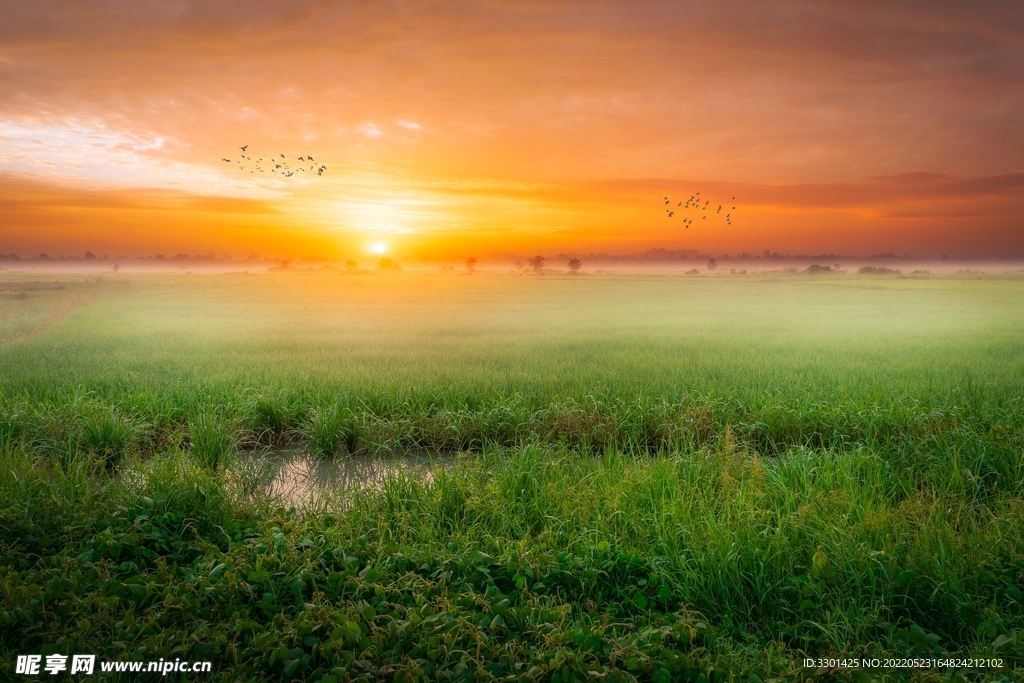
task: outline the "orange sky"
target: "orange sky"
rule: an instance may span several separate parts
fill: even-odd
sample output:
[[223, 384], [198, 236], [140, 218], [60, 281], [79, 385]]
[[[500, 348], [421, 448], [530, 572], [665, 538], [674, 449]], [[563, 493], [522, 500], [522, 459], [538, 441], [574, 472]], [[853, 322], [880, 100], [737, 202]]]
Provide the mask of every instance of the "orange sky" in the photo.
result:
[[[1024, 10], [1012, 2], [502, 2], [447, 3], [409, 2], [30, 2], [0, 1], [0, 253], [206, 253], [357, 257], [379, 241], [395, 256], [576, 251], [629, 252], [659, 247], [721, 252], [888, 253], [1024, 256]], [[329, 167], [322, 177], [263, 177], [219, 160], [248, 143], [248, 155], [311, 155]], [[679, 215], [666, 219], [662, 196], [684, 199], [699, 190], [716, 205], [737, 196], [731, 226], [714, 213], [684, 229]]]

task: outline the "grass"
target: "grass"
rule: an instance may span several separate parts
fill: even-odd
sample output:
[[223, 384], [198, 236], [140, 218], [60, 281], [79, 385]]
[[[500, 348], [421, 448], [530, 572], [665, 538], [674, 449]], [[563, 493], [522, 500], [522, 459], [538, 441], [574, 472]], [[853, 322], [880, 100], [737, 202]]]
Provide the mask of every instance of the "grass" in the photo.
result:
[[[130, 283], [88, 282], [48, 291], [43, 312], [12, 303], [2, 329], [21, 336], [0, 350], [0, 662], [24, 652], [95, 652], [110, 658], [211, 658], [215, 680], [633, 680], [855, 679], [869, 673], [803, 670], [802, 656], [888, 656], [996, 653], [1008, 667], [967, 678], [1012, 677], [1020, 673], [1024, 598], [1024, 281], [1012, 277], [911, 279], [835, 274], [823, 279], [778, 275], [445, 278], [408, 274], [385, 277], [137, 277]], [[343, 491], [302, 512], [280, 508], [237, 461], [237, 450], [300, 443], [327, 459], [416, 451], [457, 455], [429, 481], [398, 474], [369, 489]], [[947, 680], [942, 670], [913, 673], [919, 680]], [[93, 299], [75, 309], [70, 302], [87, 286]], [[868, 674], [902, 680], [911, 671]], [[42, 327], [48, 309], [63, 316]]]

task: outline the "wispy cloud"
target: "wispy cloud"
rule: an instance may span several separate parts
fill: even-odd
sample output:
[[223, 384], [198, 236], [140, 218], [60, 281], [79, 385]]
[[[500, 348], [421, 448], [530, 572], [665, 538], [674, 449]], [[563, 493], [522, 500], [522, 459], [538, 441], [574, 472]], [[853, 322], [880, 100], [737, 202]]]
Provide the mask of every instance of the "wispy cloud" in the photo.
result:
[[205, 165], [179, 160], [174, 154], [185, 145], [174, 139], [168, 139], [156, 134], [113, 129], [102, 122], [76, 119], [52, 120], [15, 119], [0, 117], [0, 171], [35, 177], [48, 177], [63, 183], [89, 184], [100, 187], [142, 187], [170, 189], [228, 196], [282, 196], [272, 186], [231, 177], [212, 161]]
[[374, 124], [365, 124], [359, 127], [359, 130], [365, 135], [372, 138], [379, 138], [384, 134], [383, 131]]

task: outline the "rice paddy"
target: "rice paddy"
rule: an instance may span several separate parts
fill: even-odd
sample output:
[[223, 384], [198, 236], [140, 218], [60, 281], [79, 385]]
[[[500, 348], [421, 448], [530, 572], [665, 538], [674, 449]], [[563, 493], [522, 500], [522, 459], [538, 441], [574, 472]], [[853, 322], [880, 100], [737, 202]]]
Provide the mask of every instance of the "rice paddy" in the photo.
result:
[[[1014, 276], [908, 278], [854, 273], [689, 276], [653, 273], [545, 277], [408, 273], [394, 276], [262, 275], [51, 277], [4, 275], [0, 302], [0, 673], [22, 652], [95, 652], [111, 658], [212, 660], [211, 680], [297, 680], [700, 681], [1013, 679], [1024, 665], [1024, 279]], [[1003, 667], [955, 673], [942, 667], [841, 670], [803, 666], [805, 657], [939, 657], [985, 654], [1001, 658]], [[284, 493], [267, 464], [293, 452], [348, 473], [301, 501]]]

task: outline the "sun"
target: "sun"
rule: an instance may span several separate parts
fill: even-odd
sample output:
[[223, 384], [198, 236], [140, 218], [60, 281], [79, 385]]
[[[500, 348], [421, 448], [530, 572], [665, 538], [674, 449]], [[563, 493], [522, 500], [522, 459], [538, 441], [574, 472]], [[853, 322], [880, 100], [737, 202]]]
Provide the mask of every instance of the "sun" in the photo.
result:
[[375, 253], [380, 254], [384, 254], [387, 248], [386, 244], [381, 242], [377, 242], [379, 243], [374, 243], [370, 245], [370, 250]]

